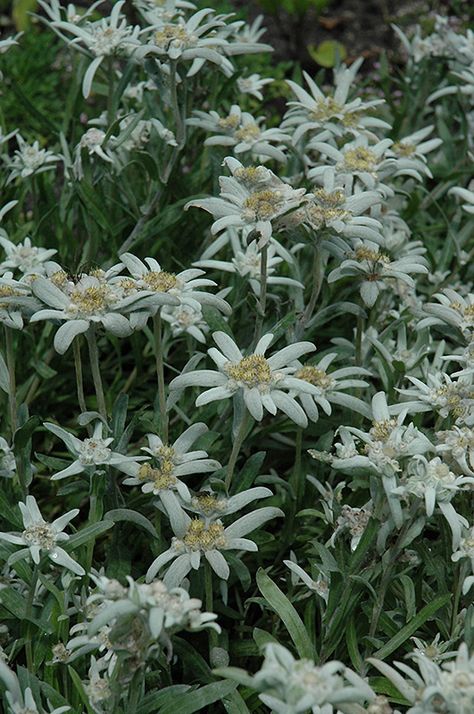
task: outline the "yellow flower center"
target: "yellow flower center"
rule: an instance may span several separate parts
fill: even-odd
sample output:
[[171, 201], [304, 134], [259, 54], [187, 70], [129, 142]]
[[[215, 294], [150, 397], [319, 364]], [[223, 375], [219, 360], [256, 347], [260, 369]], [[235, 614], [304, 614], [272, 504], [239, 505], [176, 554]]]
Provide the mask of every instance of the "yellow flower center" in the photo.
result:
[[71, 301], [82, 313], [93, 314], [104, 312], [109, 307], [110, 294], [111, 292], [108, 286], [104, 285], [92, 286], [84, 288], [76, 288], [71, 291]]
[[315, 386], [325, 389], [329, 389], [334, 383], [334, 379], [331, 377], [323, 370], [314, 366], [307, 365], [303, 367], [296, 372], [295, 377], [303, 380]]
[[398, 154], [399, 156], [408, 157], [413, 155], [416, 151], [416, 145], [409, 142], [405, 142], [397, 142], [392, 145], [392, 149], [394, 153]]
[[265, 189], [263, 190], [254, 192], [244, 200], [244, 209], [251, 213], [256, 220], [267, 220], [272, 218], [277, 212], [283, 201], [281, 192], [276, 190]]
[[175, 274], [170, 273], [163, 271], [151, 271], [146, 274], [142, 278], [149, 289], [158, 292], [167, 292], [176, 286], [177, 282], [177, 278]]
[[24, 294], [20, 291], [9, 286], [5, 285], [0, 285], [0, 298], [8, 297], [21, 296]]
[[376, 154], [366, 147], [354, 147], [356, 148], [348, 149], [344, 154], [344, 165], [346, 169], [356, 171], [373, 172], [377, 166], [378, 160]]
[[50, 276], [50, 281], [57, 287], [61, 288], [62, 287], [66, 284], [68, 279], [67, 274], [64, 270], [59, 270], [55, 272]]
[[241, 141], [246, 141], [255, 139], [259, 137], [261, 132], [258, 126], [253, 124], [249, 124], [249, 125], [242, 127], [236, 131], [234, 133], [235, 138]]
[[29, 526], [23, 531], [22, 536], [28, 545], [37, 545], [44, 549], [49, 550], [53, 548], [55, 544], [55, 535], [50, 523], [40, 523], [38, 524], [33, 524]]
[[397, 424], [397, 421], [394, 419], [387, 419], [379, 421], [372, 421], [372, 427], [369, 432], [373, 439], [377, 441], [386, 441], [391, 435]]
[[272, 378], [272, 373], [269, 365], [266, 359], [261, 355], [253, 355], [245, 357], [236, 364], [232, 364], [226, 367], [226, 371], [230, 378], [242, 383], [246, 386], [250, 388], [262, 385], [268, 385]]
[[224, 547], [226, 543], [224, 531], [224, 526], [220, 523], [213, 523], [206, 526], [205, 522], [199, 519], [194, 519], [191, 522], [183, 539], [183, 543], [189, 548], [196, 550], [203, 550], [218, 549]]
[[240, 181], [245, 184], [251, 186], [256, 184], [262, 180], [265, 176], [265, 170], [261, 167], [256, 167], [252, 166], [250, 167], [240, 167], [234, 172], [234, 176]]
[[317, 121], [324, 121], [342, 112], [343, 106], [336, 102], [333, 97], [328, 97], [326, 98], [322, 98], [318, 100], [310, 114], [313, 119]]
[[163, 462], [160, 469], [151, 467], [148, 463], [141, 465], [138, 473], [138, 477], [140, 480], [153, 482], [155, 490], [163, 490], [171, 488], [175, 485], [177, 481], [176, 477], [172, 475], [173, 469], [173, 462]]
[[168, 49], [171, 42], [175, 41], [180, 42], [186, 45], [190, 42], [190, 37], [184, 28], [178, 25], [166, 24], [155, 33], [155, 43], [160, 47], [164, 49]]
[[236, 114], [231, 114], [226, 117], [220, 118], [218, 121], [218, 125], [221, 129], [226, 130], [231, 130], [235, 129], [239, 126], [240, 120], [239, 116]]
[[367, 260], [367, 261], [384, 263], [386, 264], [390, 263], [390, 258], [386, 255], [378, 251], [374, 250], [364, 247], [358, 247], [354, 253], [355, 260], [362, 261]]
[[217, 511], [222, 511], [225, 509], [226, 501], [212, 494], [202, 493], [197, 495], [192, 499], [196, 507], [205, 514], [209, 515]]

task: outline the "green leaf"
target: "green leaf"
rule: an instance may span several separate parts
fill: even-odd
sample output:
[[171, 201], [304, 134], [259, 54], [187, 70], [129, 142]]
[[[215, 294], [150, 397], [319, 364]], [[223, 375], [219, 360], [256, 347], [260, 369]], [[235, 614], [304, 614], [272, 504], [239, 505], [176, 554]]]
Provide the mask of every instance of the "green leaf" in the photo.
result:
[[9, 376], [9, 372], [5, 361], [3, 356], [0, 351], [0, 388], [8, 395], [10, 391]]
[[256, 576], [258, 588], [268, 603], [279, 616], [285, 625], [293, 641], [299, 656], [303, 658], [313, 659], [314, 655], [313, 646], [303, 623], [296, 610], [281, 590], [272, 580], [263, 569], [259, 569]]
[[193, 690], [182, 695], [172, 695], [171, 700], [168, 704], [164, 704], [160, 710], [160, 714], [189, 714], [200, 711], [204, 708], [215, 702], [221, 701], [228, 694], [236, 688], [237, 684], [233, 682], [224, 681], [210, 684], [198, 689]]
[[82, 702], [85, 706], [87, 710], [88, 714], [94, 714], [94, 710], [89, 703], [89, 699], [85, 691], [80, 677], [78, 673], [74, 670], [72, 666], [68, 666], [67, 668], [70, 676], [74, 684], [74, 686]]
[[383, 660], [396, 650], [407, 640], [428, 620], [433, 617], [435, 613], [447, 604], [451, 598], [451, 594], [447, 594], [438, 597], [430, 603], [429, 603], [393, 637], [388, 642], [373, 655], [375, 658]]
[[347, 57], [347, 52], [345, 46], [341, 43], [335, 40], [325, 40], [317, 46], [313, 45], [309, 45], [307, 48], [308, 52], [313, 60], [318, 64], [324, 67], [329, 68], [334, 67]]
[[169, 698], [170, 694], [174, 696], [182, 694], [190, 689], [190, 685], [171, 685], [160, 690], [160, 691], [147, 694], [140, 703], [137, 709], [137, 714], [157, 714], [155, 713], [161, 710], [159, 709], [166, 701]]
[[151, 534], [155, 538], [159, 538], [156, 530], [150, 521], [144, 516], [134, 510], [119, 508], [107, 512], [104, 516], [105, 519], [109, 519], [115, 523], [119, 521], [127, 521], [133, 523]]
[[103, 533], [114, 526], [114, 522], [110, 520], [104, 520], [85, 527], [70, 537], [68, 541], [64, 545], [65, 549], [72, 550], [81, 546], [96, 538]]

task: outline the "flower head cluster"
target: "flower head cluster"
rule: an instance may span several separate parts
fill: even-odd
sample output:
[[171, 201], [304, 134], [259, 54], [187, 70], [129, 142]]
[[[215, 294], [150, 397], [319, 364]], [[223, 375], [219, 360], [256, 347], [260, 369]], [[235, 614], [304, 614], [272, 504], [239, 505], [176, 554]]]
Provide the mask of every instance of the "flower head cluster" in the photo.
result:
[[18, 178], [26, 178], [30, 176], [39, 174], [50, 170], [54, 170], [56, 163], [62, 158], [47, 149], [40, 148], [39, 142], [35, 141], [31, 144], [27, 143], [18, 133], [16, 139], [19, 147], [15, 152], [12, 158], [8, 159], [7, 163], [7, 167], [10, 171], [7, 181], [9, 183]]
[[78, 575], [84, 575], [85, 571], [76, 561], [72, 559], [64, 549], [58, 544], [68, 542], [69, 536], [63, 532], [68, 523], [79, 513], [79, 509], [72, 509], [62, 516], [58, 517], [51, 523], [46, 522], [42, 516], [34, 497], [30, 495], [26, 497], [25, 502], [20, 502], [19, 507], [23, 518], [24, 530], [20, 533], [0, 533], [0, 540], [25, 547], [13, 555], [15, 560], [31, 557], [35, 564], [39, 564], [42, 556], [46, 555], [55, 565], [60, 565]]
[[171, 382], [170, 389], [181, 389], [191, 386], [210, 387], [196, 399], [196, 407], [215, 401], [230, 398], [241, 390], [246, 407], [255, 420], [261, 421], [265, 410], [274, 415], [280, 410], [296, 423], [302, 426], [307, 426], [307, 418], [301, 406], [296, 402], [294, 395], [302, 393], [318, 396], [318, 389], [308, 381], [295, 375], [298, 369], [295, 361], [304, 354], [315, 350], [314, 344], [307, 342], [298, 342], [283, 348], [270, 357], [265, 357], [265, 353], [273, 340], [273, 334], [264, 335], [259, 341], [252, 354], [244, 356], [233, 340], [225, 332], [215, 332], [213, 338], [220, 350], [212, 347], [207, 351], [219, 370], [198, 370], [180, 375]]
[[[229, 566], [222, 552], [227, 550], [248, 551], [257, 551], [258, 547], [254, 541], [244, 537], [249, 533], [257, 529], [270, 520], [284, 514], [279, 508], [271, 507], [263, 507], [241, 517], [228, 526], [224, 526], [220, 519], [211, 521], [205, 517], [191, 519], [186, 513], [182, 526], [176, 529], [170, 548], [158, 556], [152, 563], [147, 572], [147, 582], [153, 579], [160, 569], [173, 560], [162, 580], [169, 588], [178, 586], [192, 569], [198, 570], [204, 557], [218, 577], [224, 580], [228, 579], [230, 572]], [[256, 498], [260, 494], [251, 494]]]
[[305, 199], [305, 189], [294, 189], [288, 184], [283, 182], [271, 171], [263, 166], [244, 167], [238, 160], [228, 156], [224, 162], [231, 172], [232, 177], [220, 177], [220, 198], [199, 199], [189, 202], [186, 207], [199, 207], [211, 213], [215, 219], [211, 229], [213, 235], [233, 226], [250, 231], [255, 230], [261, 237], [260, 244], [269, 240], [273, 233], [275, 220], [300, 206]]

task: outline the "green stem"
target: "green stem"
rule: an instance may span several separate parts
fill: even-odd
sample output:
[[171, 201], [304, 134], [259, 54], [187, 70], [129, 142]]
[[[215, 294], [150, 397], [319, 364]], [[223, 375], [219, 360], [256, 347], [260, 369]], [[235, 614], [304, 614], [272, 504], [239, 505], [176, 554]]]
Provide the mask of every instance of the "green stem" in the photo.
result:
[[110, 127], [114, 121], [113, 108], [114, 82], [114, 78], [113, 57], [109, 56], [107, 63], [107, 75], [108, 85], [107, 108], [107, 116], [108, 126]]
[[105, 420], [107, 415], [104, 392], [99, 363], [99, 357], [97, 343], [97, 339], [94, 325], [91, 325], [86, 334], [88, 343], [90, 363], [91, 369], [97, 401], [98, 410]]
[[[212, 571], [210, 564], [206, 561], [204, 565], [205, 595], [205, 606], [207, 612], [213, 612], [213, 594]], [[213, 655], [212, 651], [218, 644], [218, 634], [213, 628], [209, 628], [209, 659], [212, 664]]]
[[155, 355], [157, 380], [158, 386], [158, 394], [160, 414], [160, 425], [161, 437], [165, 445], [168, 441], [168, 420], [166, 404], [166, 398], [164, 374], [163, 346], [162, 335], [162, 328], [161, 311], [160, 310], [154, 315], [153, 320], [154, 349]]
[[79, 338], [78, 336], [73, 342], [74, 359], [76, 379], [76, 385], [78, 401], [80, 409], [82, 413], [86, 412], [87, 410], [84, 393], [83, 375], [81, 357], [81, 352]]
[[238, 432], [233, 443], [231, 454], [227, 468], [227, 472], [225, 482], [226, 489], [229, 491], [231, 486], [233, 476], [240, 449], [244, 440], [249, 422], [250, 415], [247, 409], [245, 408], [239, 428]]
[[295, 495], [295, 509], [297, 512], [304, 494], [304, 489], [305, 481], [303, 476], [301, 467], [302, 455], [302, 445], [303, 429], [299, 427], [296, 432], [295, 451], [295, 459], [292, 477], [292, 483]]
[[257, 316], [255, 325], [254, 342], [257, 343], [261, 336], [265, 317], [267, 296], [267, 273], [268, 251], [268, 245], [266, 244], [261, 248], [260, 259], [260, 288], [259, 299], [257, 307]]
[[35, 564], [34, 567], [26, 604], [25, 613], [25, 618], [27, 622], [26, 640], [25, 643], [26, 657], [27, 669], [30, 673], [34, 671], [33, 660], [33, 652], [31, 632], [31, 623], [29, 622], [33, 613], [33, 605], [35, 592], [40, 572], [40, 564]]
[[319, 244], [314, 246], [314, 254], [312, 272], [312, 289], [309, 301], [298, 323], [296, 334], [296, 338], [299, 339], [302, 335], [313, 314], [316, 303], [320, 294], [323, 282], [324, 270], [323, 272], [322, 249]]
[[365, 324], [365, 318], [359, 315], [357, 319], [356, 335], [355, 344], [355, 364], [358, 366], [362, 365], [362, 340]]
[[12, 330], [5, 326], [4, 326], [6, 349], [6, 361], [9, 378], [9, 403], [10, 425], [12, 440], [17, 427], [17, 413], [16, 390], [15, 360], [14, 351]]

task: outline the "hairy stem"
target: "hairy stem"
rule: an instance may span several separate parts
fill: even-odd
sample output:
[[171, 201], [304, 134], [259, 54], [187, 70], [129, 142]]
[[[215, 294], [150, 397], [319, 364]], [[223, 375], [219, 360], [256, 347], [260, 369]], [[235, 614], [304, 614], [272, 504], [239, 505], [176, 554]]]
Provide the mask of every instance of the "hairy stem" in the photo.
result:
[[16, 389], [15, 357], [14, 353], [13, 338], [12, 330], [5, 326], [4, 327], [6, 350], [6, 363], [8, 371], [9, 383], [9, 404], [10, 426], [12, 439], [17, 427], [17, 412]]
[[[204, 569], [205, 591], [205, 606], [207, 612], [213, 612], [213, 594], [212, 571], [210, 564], [206, 560]], [[213, 654], [212, 650], [218, 645], [218, 634], [213, 628], [209, 628], [209, 658], [212, 664]]]
[[260, 258], [260, 290], [257, 308], [257, 316], [255, 325], [254, 342], [257, 343], [261, 336], [265, 317], [267, 296], [267, 274], [268, 252], [268, 247], [266, 243], [261, 249]]
[[249, 411], [245, 408], [239, 428], [238, 432], [233, 443], [232, 449], [227, 469], [225, 481], [225, 485], [228, 491], [230, 489], [235, 468], [241, 447], [245, 437], [250, 417]]
[[86, 334], [88, 343], [90, 363], [91, 369], [97, 401], [98, 411], [105, 420], [107, 417], [106, 405], [103, 386], [99, 362], [99, 357], [97, 343], [97, 338], [94, 325], [91, 325]]
[[27, 622], [27, 629], [25, 645], [27, 670], [30, 672], [34, 672], [33, 659], [33, 644], [32, 640], [31, 623], [28, 621], [32, 618], [33, 610], [33, 605], [36, 588], [40, 572], [40, 564], [35, 564], [34, 567], [32, 577], [29, 588], [25, 611], [25, 618]]
[[153, 325], [154, 347], [158, 388], [158, 395], [160, 414], [160, 425], [161, 437], [165, 445], [168, 441], [168, 420], [166, 404], [166, 398], [164, 372], [163, 347], [162, 336], [162, 327], [161, 312], [159, 309], [153, 318]]
[[312, 272], [312, 289], [309, 301], [298, 323], [296, 330], [296, 339], [300, 339], [303, 334], [306, 327], [312, 316], [319, 296], [322, 288], [324, 272], [323, 270], [322, 249], [319, 244], [314, 247], [314, 254]]
[[82, 413], [87, 411], [84, 393], [83, 375], [81, 357], [81, 350], [80, 346], [79, 337], [73, 340], [74, 361], [76, 378], [76, 385], [78, 401], [80, 409]]

